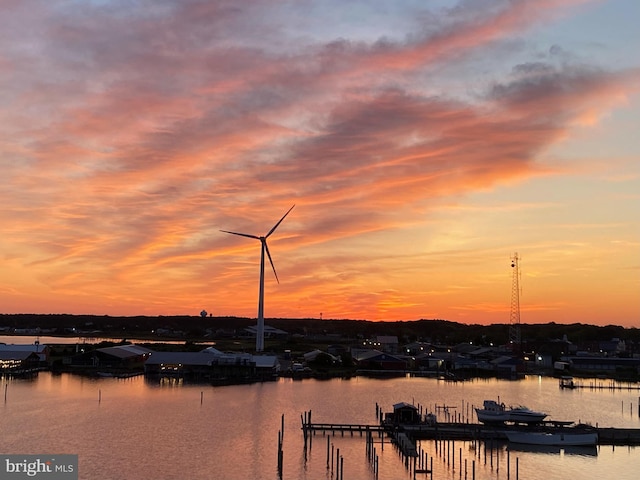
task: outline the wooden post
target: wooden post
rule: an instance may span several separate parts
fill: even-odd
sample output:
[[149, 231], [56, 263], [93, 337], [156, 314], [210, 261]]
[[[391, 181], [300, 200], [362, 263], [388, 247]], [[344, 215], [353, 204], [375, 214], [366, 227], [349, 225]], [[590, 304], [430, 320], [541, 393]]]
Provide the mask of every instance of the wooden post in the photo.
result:
[[282, 478], [283, 474], [283, 432], [279, 430], [278, 435], [278, 473], [280, 478]]
[[340, 455], [340, 449], [338, 448], [336, 449], [337, 451], [335, 456], [333, 455], [334, 445], [331, 445], [331, 473], [333, 473], [333, 466], [336, 461], [335, 459]]
[[101, 403], [101, 391], [99, 388], [99, 403]]
[[452, 440], [452, 469], [455, 473], [455, 440]]
[[[301, 419], [303, 433], [304, 443], [304, 448], [306, 452], [307, 446], [307, 428], [303, 414], [300, 415]], [[305, 415], [306, 417], [306, 413], [305, 411]]]
[[490, 465], [492, 471], [493, 469], [493, 440], [491, 440], [490, 451]]
[[329, 469], [330, 453], [330, 441], [331, 435], [328, 435], [327, 438], [327, 448], [326, 459], [327, 469]]
[[200, 400], [201, 406], [203, 403], [203, 391], [201, 391]]

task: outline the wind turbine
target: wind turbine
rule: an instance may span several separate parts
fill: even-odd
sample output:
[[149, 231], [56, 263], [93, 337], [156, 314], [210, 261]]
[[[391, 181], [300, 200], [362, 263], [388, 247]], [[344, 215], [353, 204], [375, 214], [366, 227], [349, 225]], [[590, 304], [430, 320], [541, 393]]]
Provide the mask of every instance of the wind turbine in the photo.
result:
[[279, 280], [267, 244], [267, 239], [277, 228], [295, 206], [295, 203], [271, 229], [265, 236], [259, 236], [223, 230], [221, 230], [222, 232], [259, 240], [261, 243], [261, 252], [260, 275], [259, 291], [258, 314], [258, 323], [256, 337], [256, 352], [262, 352], [264, 349], [264, 282], [265, 250], [268, 257], [276, 279], [279, 284]]

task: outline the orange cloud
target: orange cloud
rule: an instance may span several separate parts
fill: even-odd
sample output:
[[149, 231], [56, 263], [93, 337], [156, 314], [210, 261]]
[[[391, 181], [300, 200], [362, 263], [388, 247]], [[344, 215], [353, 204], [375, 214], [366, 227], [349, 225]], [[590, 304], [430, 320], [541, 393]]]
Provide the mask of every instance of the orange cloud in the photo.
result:
[[[160, 314], [198, 312], [206, 305], [214, 313], [253, 315], [256, 304], [258, 247], [219, 234], [220, 228], [263, 235], [292, 203], [299, 205], [270, 241], [282, 284], [267, 283], [267, 316], [324, 315], [328, 317], [395, 318], [493, 316], [500, 302], [481, 279], [480, 265], [457, 271], [457, 264], [472, 265], [470, 252], [499, 257], [511, 244], [490, 245], [469, 211], [490, 216], [511, 210], [503, 205], [536, 205], [530, 211], [551, 210], [564, 203], [545, 198], [500, 200], [490, 205], [458, 205], [469, 195], [497, 190], [512, 183], [573, 172], [571, 166], [542, 164], [540, 157], [579, 126], [598, 124], [614, 108], [637, 92], [637, 67], [611, 69], [581, 62], [557, 45], [542, 55], [515, 45], [539, 25], [569, 15], [582, 1], [508, 2], [466, 2], [451, 10], [403, 12], [404, 31], [393, 37], [334, 38], [330, 25], [319, 25], [305, 38], [290, 30], [279, 2], [251, 2], [229, 9], [221, 2], [181, 1], [128, 9], [86, 4], [72, 11], [54, 1], [32, 9], [16, 1], [0, 24], [5, 33], [0, 39], [0, 95], [7, 107], [0, 113], [0, 161], [6, 181], [0, 189], [1, 219], [7, 234], [0, 245], [9, 262], [0, 286], [8, 295], [12, 311], [59, 311]], [[12, 282], [20, 268], [30, 272], [16, 287]], [[452, 84], [467, 86], [467, 94], [453, 93]], [[476, 71], [479, 64], [493, 72], [488, 77]], [[623, 171], [619, 176], [632, 182], [639, 177]]]

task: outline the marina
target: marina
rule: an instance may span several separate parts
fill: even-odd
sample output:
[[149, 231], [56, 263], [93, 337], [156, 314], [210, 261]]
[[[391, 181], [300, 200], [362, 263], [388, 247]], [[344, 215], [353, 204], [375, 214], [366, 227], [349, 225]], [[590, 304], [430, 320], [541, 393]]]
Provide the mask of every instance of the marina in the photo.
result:
[[438, 440], [492, 441], [496, 440], [520, 443], [550, 445], [623, 445], [630, 446], [640, 445], [640, 428], [636, 429], [606, 427], [608, 428], [579, 425], [574, 425], [570, 422], [551, 422], [531, 427], [524, 427], [515, 425], [489, 426], [478, 423], [437, 423], [427, 424], [423, 423], [413, 424], [384, 424], [380, 425], [370, 424], [305, 423], [301, 427], [305, 434], [328, 434], [344, 436], [346, 434], [363, 436], [370, 432], [381, 436], [385, 434], [394, 439], [400, 433], [408, 435], [410, 439], [419, 440], [431, 439]]

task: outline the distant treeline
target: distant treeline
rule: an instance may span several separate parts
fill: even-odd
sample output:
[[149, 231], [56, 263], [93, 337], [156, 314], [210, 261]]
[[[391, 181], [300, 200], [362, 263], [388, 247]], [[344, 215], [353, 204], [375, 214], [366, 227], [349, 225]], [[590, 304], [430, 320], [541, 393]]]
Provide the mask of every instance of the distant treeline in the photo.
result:
[[[291, 334], [310, 335], [339, 335], [348, 339], [369, 338], [378, 335], [396, 335], [402, 343], [422, 341], [438, 344], [453, 345], [465, 342], [472, 342], [477, 345], [499, 345], [507, 343], [509, 336], [509, 324], [493, 324], [489, 325], [465, 324], [440, 319], [405, 321], [376, 321], [340, 319], [302, 319], [268, 318], [264, 322], [273, 327], [284, 330]], [[183, 332], [187, 338], [198, 338], [209, 332], [230, 332], [239, 331], [256, 323], [255, 319], [239, 317], [191, 316], [111, 316], [56, 314], [0, 314], [0, 327], [23, 329], [55, 329], [60, 333], [73, 328], [84, 331], [100, 330], [106, 334], [123, 335], [147, 334], [159, 328]], [[626, 342], [633, 351], [640, 350], [640, 329], [613, 325], [599, 326], [578, 323], [562, 324], [552, 322], [544, 324], [521, 324], [521, 337], [524, 342], [534, 344], [564, 338], [575, 344], [580, 344], [611, 340], [617, 338]]]

